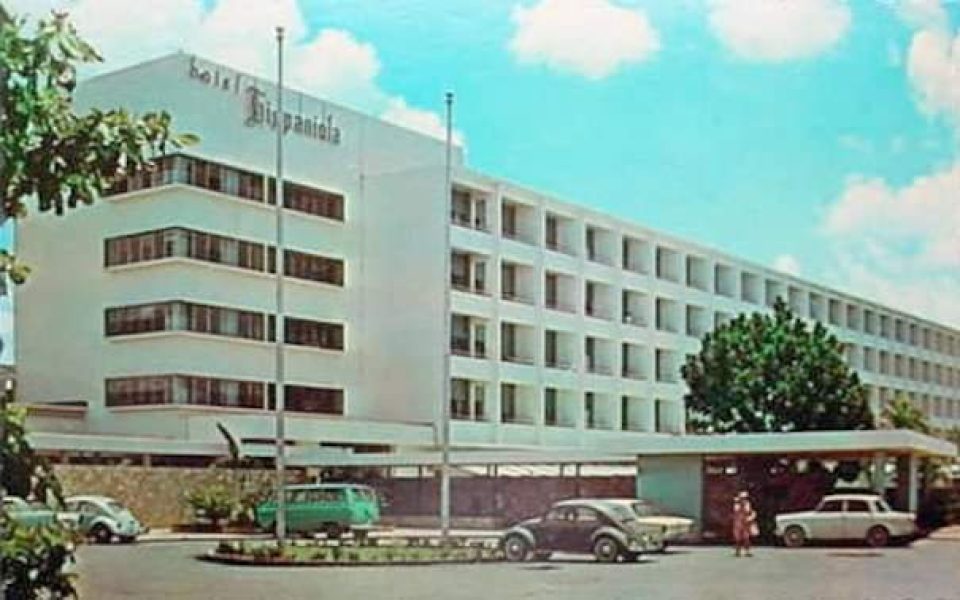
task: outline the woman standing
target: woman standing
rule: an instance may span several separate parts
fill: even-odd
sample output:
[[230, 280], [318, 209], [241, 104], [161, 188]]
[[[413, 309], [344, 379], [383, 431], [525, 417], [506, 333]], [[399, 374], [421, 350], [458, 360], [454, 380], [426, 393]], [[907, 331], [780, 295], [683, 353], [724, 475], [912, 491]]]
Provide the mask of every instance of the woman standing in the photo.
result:
[[747, 491], [741, 491], [734, 497], [733, 516], [733, 535], [735, 546], [735, 556], [740, 557], [742, 550], [747, 557], [752, 556], [751, 549], [751, 537], [757, 534], [756, 514], [749, 499], [749, 495]]

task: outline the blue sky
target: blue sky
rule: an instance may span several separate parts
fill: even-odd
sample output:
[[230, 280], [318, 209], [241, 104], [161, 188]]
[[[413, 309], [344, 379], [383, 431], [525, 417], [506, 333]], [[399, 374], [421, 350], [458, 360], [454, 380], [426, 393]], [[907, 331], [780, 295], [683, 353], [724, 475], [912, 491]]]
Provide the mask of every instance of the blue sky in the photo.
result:
[[493, 0], [383, 0], [364, 2], [341, 0], [154, 0], [149, 24], [137, 16], [135, 4], [119, 0], [13, 0], [13, 10], [41, 11], [52, 5], [72, 11], [81, 30], [103, 50], [108, 70], [182, 47], [241, 68], [270, 74], [272, 24], [285, 23], [291, 36], [291, 72], [296, 85], [408, 126], [437, 133], [443, 91], [456, 93], [456, 127], [465, 142], [469, 164], [475, 168], [819, 281], [960, 327], [960, 51], [960, 4], [952, 0]]

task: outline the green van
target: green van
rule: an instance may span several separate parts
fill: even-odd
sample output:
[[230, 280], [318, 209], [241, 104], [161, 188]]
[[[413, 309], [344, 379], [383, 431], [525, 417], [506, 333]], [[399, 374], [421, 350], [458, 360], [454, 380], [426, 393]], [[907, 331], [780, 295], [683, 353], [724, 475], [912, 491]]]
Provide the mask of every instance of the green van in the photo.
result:
[[[307, 484], [286, 487], [286, 528], [289, 533], [312, 534], [323, 531], [328, 537], [338, 537], [342, 534], [352, 530], [364, 532], [379, 521], [380, 511], [377, 494], [371, 487], [356, 484], [332, 483], [330, 484]], [[256, 524], [265, 530], [274, 531], [277, 509], [275, 500], [269, 500], [258, 505], [255, 510]]]

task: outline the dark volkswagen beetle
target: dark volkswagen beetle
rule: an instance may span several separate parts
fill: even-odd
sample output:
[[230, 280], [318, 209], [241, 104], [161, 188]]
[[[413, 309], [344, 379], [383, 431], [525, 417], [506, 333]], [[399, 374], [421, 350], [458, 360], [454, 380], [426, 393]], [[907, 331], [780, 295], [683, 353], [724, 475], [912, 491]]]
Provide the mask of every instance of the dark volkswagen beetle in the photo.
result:
[[502, 539], [502, 545], [507, 561], [523, 561], [532, 557], [545, 561], [553, 552], [592, 553], [600, 562], [614, 562], [619, 559], [634, 560], [644, 551], [656, 548], [660, 542], [656, 537], [656, 529], [643, 526], [629, 509], [622, 505], [601, 499], [574, 499], [555, 503], [543, 516], [522, 521], [506, 531]]

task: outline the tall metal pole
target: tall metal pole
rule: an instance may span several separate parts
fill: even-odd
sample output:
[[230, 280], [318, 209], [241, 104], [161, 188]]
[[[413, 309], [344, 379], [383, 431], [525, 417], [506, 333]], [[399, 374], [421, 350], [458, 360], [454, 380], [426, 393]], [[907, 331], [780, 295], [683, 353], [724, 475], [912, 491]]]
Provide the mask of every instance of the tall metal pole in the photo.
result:
[[442, 539], [447, 540], [450, 533], [450, 441], [451, 364], [451, 307], [450, 256], [451, 250], [449, 218], [451, 213], [452, 191], [451, 160], [452, 156], [452, 127], [453, 93], [448, 91], [445, 96], [446, 114], [446, 138], [444, 202], [445, 260], [446, 267], [444, 293], [444, 328], [444, 362], [443, 375], [440, 442], [441, 450], [440, 512], [441, 532]]
[[274, 331], [276, 355], [275, 362], [275, 382], [276, 446], [276, 535], [279, 547], [284, 545], [286, 534], [285, 470], [285, 426], [284, 417], [285, 403], [284, 338], [285, 330], [284, 307], [284, 272], [285, 262], [283, 220], [284, 181], [283, 176], [283, 142], [285, 122], [283, 108], [283, 47], [284, 31], [283, 27], [276, 27], [277, 49], [277, 90], [275, 207], [276, 223], [276, 248], [274, 262], [276, 281], [276, 313], [274, 321]]

